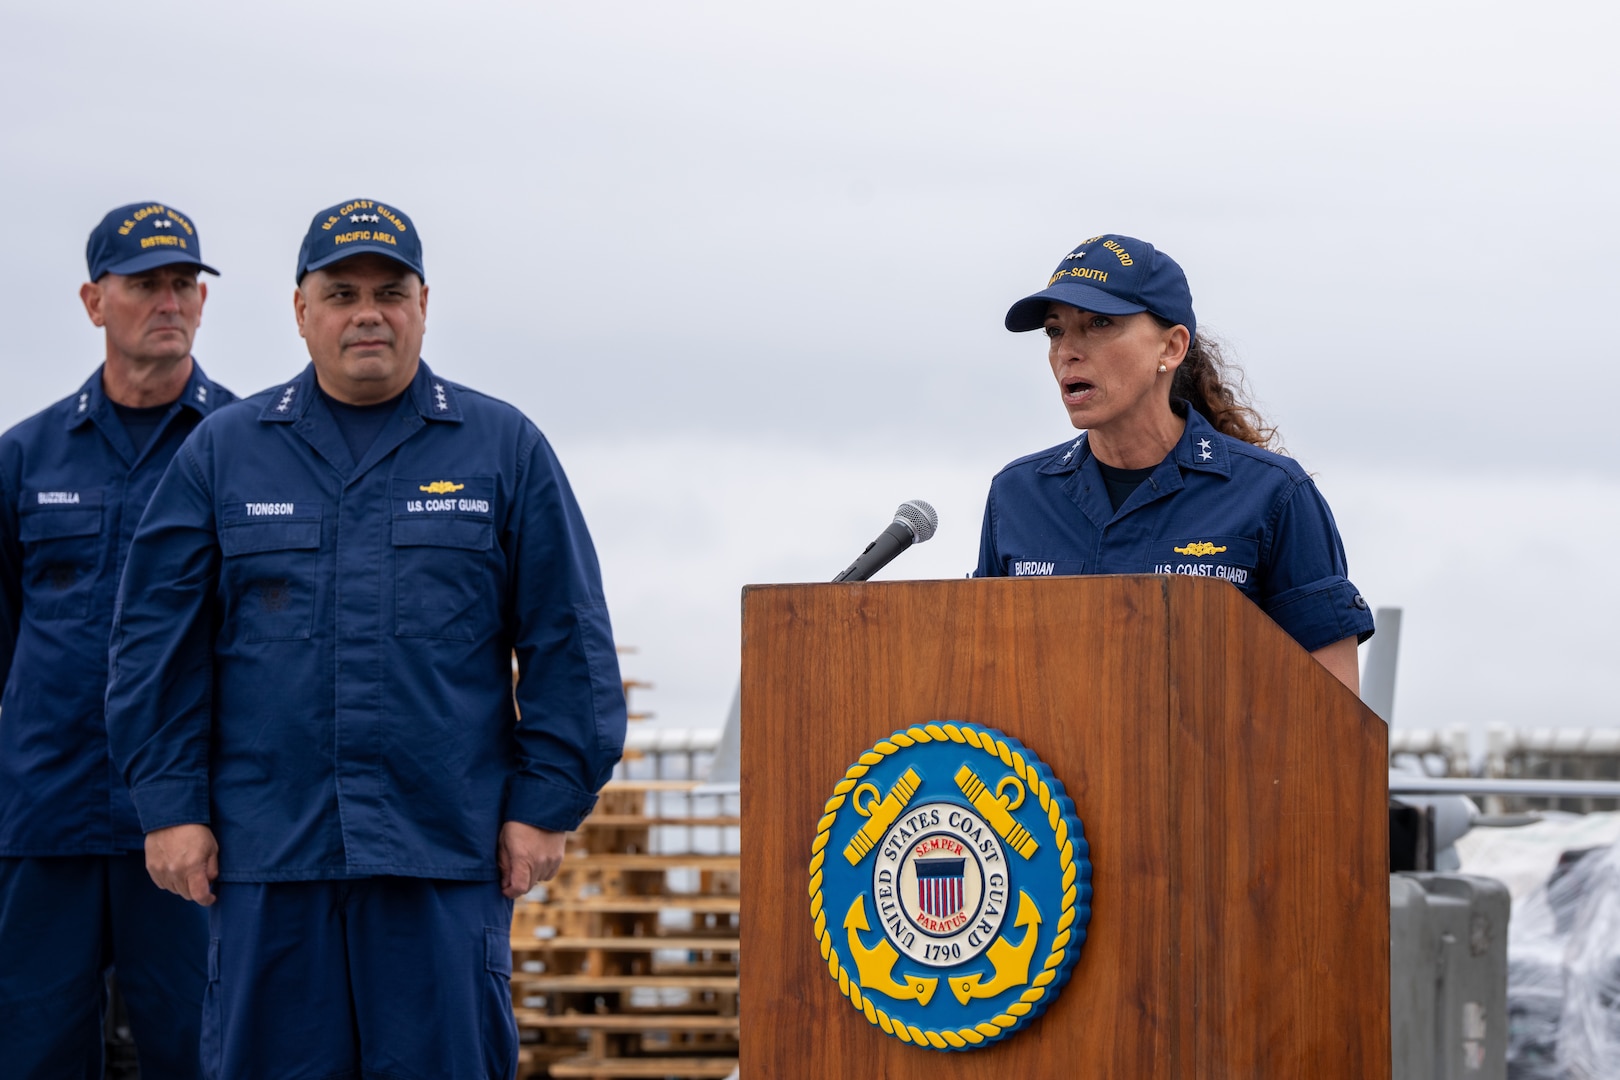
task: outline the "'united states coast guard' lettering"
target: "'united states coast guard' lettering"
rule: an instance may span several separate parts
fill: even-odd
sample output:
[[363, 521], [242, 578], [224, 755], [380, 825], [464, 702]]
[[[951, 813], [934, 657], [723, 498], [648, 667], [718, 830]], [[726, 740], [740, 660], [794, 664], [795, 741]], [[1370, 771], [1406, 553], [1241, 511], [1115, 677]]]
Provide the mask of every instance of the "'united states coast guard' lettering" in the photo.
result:
[[1084, 940], [1090, 912], [1091, 866], [1082, 827], [1061, 782], [1027, 748], [997, 731], [967, 723], [937, 722], [899, 730], [863, 754], [835, 787], [817, 829], [810, 866], [811, 913], [820, 950], [837, 985], [855, 1008], [886, 1033], [920, 1047], [961, 1050], [984, 1046], [1017, 1031], [1044, 1011], [1066, 983]]
[[[405, 507], [406, 513], [422, 513], [451, 511], [486, 514], [491, 510], [488, 500], [476, 498], [430, 498], [406, 500]], [[436, 481], [418, 486], [418, 490], [438, 495], [444, 495], [463, 490], [466, 485], [450, 481]]]

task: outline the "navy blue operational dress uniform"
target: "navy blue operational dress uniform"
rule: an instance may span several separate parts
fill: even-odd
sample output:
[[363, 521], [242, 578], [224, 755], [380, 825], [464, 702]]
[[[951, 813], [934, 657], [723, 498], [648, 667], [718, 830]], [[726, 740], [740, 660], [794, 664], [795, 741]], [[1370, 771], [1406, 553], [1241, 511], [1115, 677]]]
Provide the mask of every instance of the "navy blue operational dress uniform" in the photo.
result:
[[1372, 622], [1366, 603], [1347, 576], [1345, 552], [1330, 510], [1310, 478], [1295, 461], [1218, 432], [1208, 420], [1182, 403], [1187, 425], [1176, 447], [1115, 510], [1100, 464], [1090, 451], [1086, 436], [1011, 462], [992, 480], [975, 577], [1091, 574], [1182, 574], [1224, 579], [1242, 591], [1308, 651], [1370, 633]]
[[[1138, 469], [1112, 468], [1094, 454], [1089, 433], [1009, 463], [991, 481], [975, 577], [1093, 574], [1179, 574], [1224, 579], [1252, 600], [1305, 649], [1314, 652], [1349, 638], [1365, 641], [1374, 628], [1367, 602], [1349, 579], [1344, 548], [1330, 509], [1308, 474], [1294, 460], [1222, 432], [1186, 400], [1170, 397], [1168, 408], [1184, 425], [1179, 438], [1158, 464]], [[1006, 316], [1006, 328], [1019, 333], [1044, 327], [1053, 302], [1107, 317], [1152, 314], [1166, 329], [1180, 324], [1195, 341], [1196, 319], [1185, 277], [1177, 263], [1145, 242], [1113, 233], [1090, 239], [1063, 257], [1045, 289], [1015, 303]], [[1088, 373], [1077, 365], [1075, 380]]]
[[[323, 389], [314, 367], [202, 423], [176, 456], [135, 536], [112, 637], [109, 700], [113, 745], [146, 832], [191, 822], [210, 825], [219, 842], [201, 1051], [210, 1076], [510, 1077], [518, 1053], [509, 991], [511, 902], [497, 884], [497, 835], [508, 820], [560, 833], [579, 825], [622, 752], [626, 709], [592, 541], [561, 467], [541, 432], [515, 408], [444, 378], [422, 361], [399, 399], [368, 409], [341, 403]], [[317, 216], [300, 258], [299, 275], [363, 252], [380, 253], [421, 276], [420, 242], [408, 217], [385, 205], [358, 199]]]
[[[170, 460], [195, 426], [234, 398], [190, 360], [188, 330], [171, 361], [190, 371], [176, 400], [152, 406], [127, 406], [109, 399], [99, 367], [75, 393], [0, 436], [0, 832], [0, 1075], [22, 1077], [101, 1077], [105, 970], [112, 964], [131, 1019], [144, 1076], [195, 1077], [207, 934], [203, 911], [155, 887], [145, 869], [142, 834], [127, 789], [110, 759], [104, 711], [107, 647], [117, 585], [139, 519]], [[90, 281], [110, 288], [109, 275], [131, 279], [169, 266], [204, 271], [191, 219], [163, 204], [142, 202], [110, 212], [90, 238]], [[184, 321], [176, 301], [155, 296], [165, 285], [149, 276], [135, 283], [154, 294], [137, 318], [171, 322]], [[126, 362], [109, 347], [108, 365]]]

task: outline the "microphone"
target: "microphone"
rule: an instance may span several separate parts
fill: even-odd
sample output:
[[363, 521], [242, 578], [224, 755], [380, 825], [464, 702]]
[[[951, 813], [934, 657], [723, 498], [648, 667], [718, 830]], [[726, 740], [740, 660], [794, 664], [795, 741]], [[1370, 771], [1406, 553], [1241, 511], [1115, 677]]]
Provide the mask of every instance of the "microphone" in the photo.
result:
[[938, 522], [937, 513], [929, 503], [921, 500], [910, 500], [899, 506], [889, 527], [867, 546], [851, 565], [834, 578], [832, 582], [865, 581], [914, 543], [924, 543], [936, 533]]

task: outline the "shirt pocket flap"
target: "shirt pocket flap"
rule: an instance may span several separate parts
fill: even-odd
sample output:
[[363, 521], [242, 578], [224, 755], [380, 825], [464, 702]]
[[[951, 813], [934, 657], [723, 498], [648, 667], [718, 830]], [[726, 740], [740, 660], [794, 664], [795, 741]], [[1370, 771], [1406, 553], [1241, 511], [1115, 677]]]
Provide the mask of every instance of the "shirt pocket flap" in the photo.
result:
[[493, 528], [491, 521], [460, 517], [446, 517], [395, 518], [393, 522], [393, 545], [398, 546], [420, 546], [454, 548], [483, 551], [492, 547]]
[[318, 520], [278, 520], [225, 523], [220, 532], [221, 552], [227, 557], [281, 550], [319, 549], [322, 523]]
[[101, 532], [101, 511], [99, 507], [35, 511], [23, 515], [19, 523], [19, 539], [24, 542], [34, 542], [43, 540], [96, 535]]

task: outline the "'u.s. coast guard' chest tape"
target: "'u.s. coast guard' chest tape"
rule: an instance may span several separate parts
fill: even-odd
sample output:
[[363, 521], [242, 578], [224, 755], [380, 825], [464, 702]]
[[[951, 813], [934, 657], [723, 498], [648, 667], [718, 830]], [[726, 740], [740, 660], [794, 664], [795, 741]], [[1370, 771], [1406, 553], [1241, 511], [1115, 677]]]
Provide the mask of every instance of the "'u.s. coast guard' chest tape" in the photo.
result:
[[834, 788], [818, 824], [809, 867], [811, 914], [822, 957], [849, 1002], [886, 1033], [916, 1046], [961, 1050], [981, 1047], [1015, 1032], [1042, 1013], [1065, 985], [1086, 935], [1092, 893], [1089, 849], [1079, 820], [1061, 782], [1025, 746], [997, 731], [968, 723], [936, 722], [897, 731], [864, 753]]

